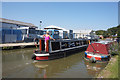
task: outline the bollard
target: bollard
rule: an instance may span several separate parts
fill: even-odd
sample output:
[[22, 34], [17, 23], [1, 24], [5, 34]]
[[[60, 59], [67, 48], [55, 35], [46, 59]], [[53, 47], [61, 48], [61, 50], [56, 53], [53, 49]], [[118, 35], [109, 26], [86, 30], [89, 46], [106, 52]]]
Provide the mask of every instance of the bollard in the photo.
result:
[[41, 53], [42, 50], [42, 40], [40, 38], [39, 43], [39, 47]]

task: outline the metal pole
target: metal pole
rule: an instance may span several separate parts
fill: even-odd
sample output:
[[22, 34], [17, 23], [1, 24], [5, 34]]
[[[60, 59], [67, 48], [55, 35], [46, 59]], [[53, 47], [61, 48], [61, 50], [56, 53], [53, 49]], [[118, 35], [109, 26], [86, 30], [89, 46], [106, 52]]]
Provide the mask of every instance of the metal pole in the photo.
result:
[[41, 30], [41, 25], [42, 21], [40, 21], [40, 28]]

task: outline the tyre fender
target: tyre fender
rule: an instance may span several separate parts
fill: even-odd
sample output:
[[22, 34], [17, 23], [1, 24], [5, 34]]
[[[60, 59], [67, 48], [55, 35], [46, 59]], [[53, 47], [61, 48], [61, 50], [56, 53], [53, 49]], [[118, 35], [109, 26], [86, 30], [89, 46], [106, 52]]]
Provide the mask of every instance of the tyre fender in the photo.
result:
[[90, 62], [95, 63], [96, 63], [96, 61], [95, 57], [91, 57], [90, 60]]

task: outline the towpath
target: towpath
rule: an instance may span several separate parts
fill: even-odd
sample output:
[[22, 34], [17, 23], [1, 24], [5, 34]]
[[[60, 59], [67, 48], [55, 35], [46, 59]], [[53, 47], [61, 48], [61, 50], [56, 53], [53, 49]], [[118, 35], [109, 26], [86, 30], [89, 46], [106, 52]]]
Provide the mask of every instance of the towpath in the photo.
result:
[[0, 47], [8, 47], [21, 46], [30, 46], [35, 45], [34, 42], [30, 42], [28, 43], [12, 43], [0, 44]]

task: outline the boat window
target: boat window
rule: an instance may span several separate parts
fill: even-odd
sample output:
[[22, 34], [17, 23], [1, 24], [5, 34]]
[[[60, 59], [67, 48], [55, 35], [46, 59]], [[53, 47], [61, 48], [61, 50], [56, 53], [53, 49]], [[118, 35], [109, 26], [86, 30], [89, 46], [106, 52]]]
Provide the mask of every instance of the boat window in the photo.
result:
[[60, 32], [56, 31], [55, 30], [54, 34], [58, 34]]
[[35, 29], [29, 29], [29, 33], [31, 34], [35, 34], [36, 33]]
[[39, 30], [36, 30], [36, 34], [39, 34]]
[[44, 32], [41, 30], [36, 30], [36, 34], [41, 35], [43, 35]]
[[46, 31], [43, 31], [43, 34], [46, 34]]
[[56, 50], [60, 50], [60, 42], [51, 42], [52, 46], [52, 51]]
[[40, 31], [40, 35], [43, 35], [43, 31]]
[[52, 31], [49, 31], [49, 35], [52, 35]]

